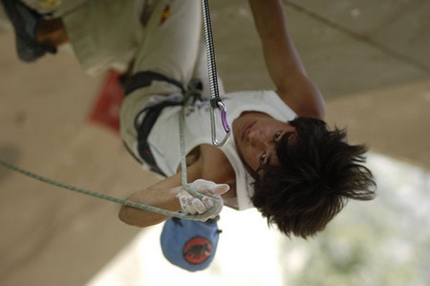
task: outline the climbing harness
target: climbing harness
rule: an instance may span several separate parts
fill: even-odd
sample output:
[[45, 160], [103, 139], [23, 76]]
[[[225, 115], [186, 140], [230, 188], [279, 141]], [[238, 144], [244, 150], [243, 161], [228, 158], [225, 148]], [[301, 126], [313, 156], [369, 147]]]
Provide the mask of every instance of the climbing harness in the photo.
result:
[[[217, 147], [223, 146], [228, 140], [230, 133], [230, 128], [228, 125], [226, 116], [227, 112], [225, 107], [219, 95], [215, 60], [209, 11], [208, 0], [202, 0], [202, 4], [207, 55], [208, 59], [209, 82], [211, 98], [210, 100], [211, 106], [211, 127], [212, 143]], [[203, 220], [209, 218], [215, 213], [216, 209], [215, 202], [213, 207], [205, 213], [197, 215], [190, 215], [179, 212], [175, 212], [140, 203], [133, 202], [128, 200], [118, 198], [104, 194], [76, 187], [76, 186], [65, 184], [25, 170], [0, 159], [0, 165], [6, 168], [17, 172], [21, 174], [51, 185], [86, 195], [109, 201], [134, 208], [152, 212], [171, 217], [175, 217], [183, 219], [194, 220]], [[183, 107], [179, 115], [181, 157], [182, 187], [193, 196], [201, 200], [204, 196], [191, 188], [187, 182], [185, 144], [183, 136], [183, 130], [185, 106], [187, 103], [184, 99]], [[221, 123], [226, 134], [221, 141], [217, 141], [216, 126], [216, 122], [215, 109], [219, 109], [221, 116]], [[183, 88], [184, 97], [186, 97], [186, 92]], [[130, 86], [131, 89], [138, 87]]]

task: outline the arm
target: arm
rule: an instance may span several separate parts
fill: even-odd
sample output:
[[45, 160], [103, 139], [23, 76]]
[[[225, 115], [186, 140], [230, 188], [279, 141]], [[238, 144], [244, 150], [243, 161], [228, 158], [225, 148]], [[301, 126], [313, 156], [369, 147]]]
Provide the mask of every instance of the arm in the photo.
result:
[[[229, 190], [228, 184], [218, 184], [212, 183], [212, 181], [224, 183], [228, 181], [218, 173], [213, 174], [213, 164], [206, 164], [205, 156], [200, 156], [196, 162], [187, 167], [187, 182], [193, 182], [189, 187], [207, 197], [200, 201], [205, 205], [202, 210], [200, 202], [191, 201], [188, 194], [184, 199], [182, 184], [182, 174], [180, 172], [149, 187], [134, 193], [127, 200], [138, 202], [168, 210], [175, 211], [196, 209], [199, 213], [203, 213], [211, 208], [214, 202], [220, 212], [223, 204], [220, 196]], [[140, 227], [145, 227], [157, 224], [169, 218], [163, 215], [126, 206], [122, 206], [119, 215], [120, 220], [128, 224]], [[215, 160], [209, 160], [209, 162], [213, 163], [217, 161], [215, 157]], [[209, 197], [216, 201], [209, 201]], [[193, 211], [185, 213], [198, 213]], [[202, 178], [206, 180], [197, 180]]]
[[[141, 203], [168, 210], [175, 211], [179, 211], [181, 208], [179, 201], [176, 196], [181, 189], [181, 183], [180, 174], [177, 174], [142, 190], [136, 192], [129, 196], [128, 200]], [[141, 227], [145, 227], [157, 224], [167, 219], [168, 217], [159, 214], [130, 207], [123, 205], [120, 210], [119, 215], [120, 220], [130, 225]]]
[[304, 116], [313, 117], [321, 119], [325, 118], [325, 106], [323, 98], [319, 90], [307, 76], [305, 69], [291, 39], [287, 30], [287, 24], [284, 10], [280, 0], [249, 0], [256, 27], [262, 43], [264, 57], [269, 74], [277, 88], [277, 92], [281, 99], [295, 111], [300, 116]]

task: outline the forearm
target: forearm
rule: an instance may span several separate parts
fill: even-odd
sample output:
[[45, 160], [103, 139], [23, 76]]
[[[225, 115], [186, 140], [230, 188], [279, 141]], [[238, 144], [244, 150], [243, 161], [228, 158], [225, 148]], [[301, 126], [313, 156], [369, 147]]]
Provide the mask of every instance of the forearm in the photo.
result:
[[[161, 181], [149, 187], [134, 193], [129, 198], [129, 200], [160, 208], [163, 209], [177, 212], [181, 210], [181, 205], [176, 195], [182, 190], [182, 173], [178, 173]], [[123, 206], [119, 213], [119, 218], [124, 222], [131, 225], [141, 227], [145, 227], [157, 224], [167, 219], [169, 217], [152, 212], [140, 210], [132, 207]], [[201, 167], [198, 161], [187, 168], [187, 178], [189, 182], [201, 177]]]
[[308, 77], [302, 62], [287, 29], [288, 27], [285, 12], [281, 0], [249, 0], [249, 2], [255, 22], [256, 28], [259, 34], [262, 44], [265, 63], [271, 78], [275, 84], [277, 93], [282, 100], [300, 116], [305, 116], [323, 119], [325, 115], [325, 107], [323, 98], [320, 92], [316, 86]]
[[[149, 188], [133, 193], [128, 199], [128, 200], [156, 207], [163, 209], [177, 212], [182, 209], [176, 195], [182, 187], [174, 187], [176, 188], [165, 189]], [[130, 225], [141, 227], [145, 227], [157, 224], [167, 219], [169, 217], [156, 213], [142, 210], [126, 206], [122, 206], [119, 215], [120, 220]]]
[[251, 9], [257, 30], [260, 36], [263, 37], [280, 33], [283, 34], [287, 32], [285, 30], [286, 26], [286, 21], [282, 4], [280, 0], [248, 0]]
[[269, 73], [276, 86], [285, 85], [286, 75], [299, 72], [299, 73], [306, 74], [304, 67], [296, 50], [293, 42], [287, 30], [287, 20], [281, 0], [249, 0], [249, 4], [252, 12], [256, 27], [262, 43], [264, 56]]

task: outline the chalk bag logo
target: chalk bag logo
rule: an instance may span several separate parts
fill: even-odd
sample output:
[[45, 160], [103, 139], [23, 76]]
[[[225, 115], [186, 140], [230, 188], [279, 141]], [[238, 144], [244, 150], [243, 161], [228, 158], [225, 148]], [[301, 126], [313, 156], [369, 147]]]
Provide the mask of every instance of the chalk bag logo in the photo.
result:
[[185, 245], [183, 249], [183, 255], [185, 260], [191, 264], [200, 264], [204, 262], [209, 258], [212, 253], [213, 249], [211, 244], [209, 240], [203, 237], [195, 237], [191, 239], [185, 244]]

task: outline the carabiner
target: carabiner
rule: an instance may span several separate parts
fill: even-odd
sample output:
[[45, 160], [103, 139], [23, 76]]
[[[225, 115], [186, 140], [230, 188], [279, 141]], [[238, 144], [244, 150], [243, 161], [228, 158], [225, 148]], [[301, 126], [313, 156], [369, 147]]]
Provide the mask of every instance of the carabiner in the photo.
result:
[[225, 145], [226, 144], [228, 140], [230, 135], [230, 131], [231, 131], [227, 121], [227, 111], [225, 106], [220, 99], [217, 101], [218, 109], [220, 109], [221, 118], [221, 122], [224, 130], [226, 134], [221, 142], [218, 142], [217, 138], [216, 129], [216, 121], [215, 108], [211, 106], [211, 126], [212, 144], [217, 147], [221, 147]]

